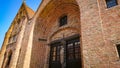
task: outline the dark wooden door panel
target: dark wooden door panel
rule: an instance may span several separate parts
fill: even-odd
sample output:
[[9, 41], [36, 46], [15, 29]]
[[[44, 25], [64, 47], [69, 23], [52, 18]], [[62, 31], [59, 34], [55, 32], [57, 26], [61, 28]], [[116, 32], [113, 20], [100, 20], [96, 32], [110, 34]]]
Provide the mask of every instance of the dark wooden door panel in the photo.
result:
[[[61, 44], [61, 40], [59, 40], [59, 42], [53, 44], [53, 42], [50, 47], [51, 47], [50, 50], [50, 55], [49, 68], [63, 68], [61, 67], [68, 68], [82, 68], [81, 57], [80, 52], [81, 54], [80, 49], [80, 42], [79, 37], [75, 37], [65, 40], [64, 51], [65, 52], [61, 54], [64, 55], [64, 63], [61, 63], [61, 56], [60, 52], [61, 50], [61, 46], [64, 46]], [[66, 64], [64, 67], [63, 64]]]
[[66, 50], [67, 57], [66, 64], [66, 68], [82, 68], [81, 63], [80, 50], [80, 42], [79, 37], [77, 38], [75, 38], [67, 40], [67, 45], [66, 43], [67, 50], [66, 48], [67, 52]]
[[53, 62], [51, 63], [49, 68], [61, 68], [61, 66], [60, 62]]

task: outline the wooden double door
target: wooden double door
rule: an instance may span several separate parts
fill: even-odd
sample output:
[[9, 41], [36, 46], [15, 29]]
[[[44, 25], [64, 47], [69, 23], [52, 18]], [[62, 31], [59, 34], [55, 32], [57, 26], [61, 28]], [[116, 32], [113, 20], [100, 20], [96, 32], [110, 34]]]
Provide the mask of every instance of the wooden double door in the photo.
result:
[[81, 57], [81, 56], [80, 52], [81, 54], [80, 49], [80, 40], [79, 36], [73, 36], [71, 37], [55, 41], [51, 43], [50, 48], [50, 55], [49, 64], [49, 68], [82, 68]]

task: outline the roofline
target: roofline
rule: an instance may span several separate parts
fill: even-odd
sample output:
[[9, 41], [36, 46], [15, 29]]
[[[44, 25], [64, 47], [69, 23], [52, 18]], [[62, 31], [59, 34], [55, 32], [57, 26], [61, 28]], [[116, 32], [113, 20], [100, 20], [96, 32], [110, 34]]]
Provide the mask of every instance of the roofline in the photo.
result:
[[45, 1], [43, 0], [42, 0], [39, 6], [35, 12], [35, 15], [34, 13], [33, 18], [35, 18], [37, 14], [37, 13], [39, 10], [39, 9], [43, 3]]

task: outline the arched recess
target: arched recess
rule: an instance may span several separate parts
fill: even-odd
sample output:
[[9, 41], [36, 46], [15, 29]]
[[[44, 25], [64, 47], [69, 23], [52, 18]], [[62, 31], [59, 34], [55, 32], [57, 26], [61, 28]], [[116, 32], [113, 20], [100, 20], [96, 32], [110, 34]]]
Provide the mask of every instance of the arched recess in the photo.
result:
[[4, 56], [6, 57], [4, 58], [2, 68], [9, 68], [10, 63], [11, 61], [12, 55], [12, 53], [13, 55], [12, 50], [10, 50], [6, 52]]
[[[80, 11], [79, 6], [76, 1], [77, 0], [50, 0], [49, 2], [39, 14], [36, 20], [35, 29], [34, 27], [33, 42], [32, 53], [31, 58], [31, 62], [30, 67], [32, 68], [36, 67], [37, 68], [36, 66], [42, 67], [46, 67], [48, 68], [49, 66], [49, 59], [50, 47], [48, 45], [51, 41], [55, 41], [52, 39], [56, 37], [54, 36], [57, 36], [62, 33], [66, 35], [66, 38], [69, 33], [70, 36], [75, 34], [79, 34], [79, 37], [81, 33], [80, 22]], [[68, 19], [67, 17], [68, 20], [66, 25], [60, 27], [59, 24], [59, 18], [64, 15], [67, 15]], [[39, 12], [39, 9], [38, 10]]]

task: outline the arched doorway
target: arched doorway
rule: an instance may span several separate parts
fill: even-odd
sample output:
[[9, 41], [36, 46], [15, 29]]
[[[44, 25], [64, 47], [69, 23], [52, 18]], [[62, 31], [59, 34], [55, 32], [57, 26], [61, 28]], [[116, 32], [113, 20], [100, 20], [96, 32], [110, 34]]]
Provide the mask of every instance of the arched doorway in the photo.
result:
[[81, 53], [80, 40], [80, 36], [81, 32], [80, 34], [81, 29], [80, 26], [80, 15], [79, 8], [77, 4], [74, 0], [71, 0], [71, 2], [69, 2], [65, 0], [66, 1], [62, 1], [61, 4], [57, 5], [58, 6], [49, 12], [51, 13], [48, 13], [47, 21], [48, 23], [46, 24], [50, 23], [51, 27], [48, 30], [49, 33], [46, 34], [50, 34], [52, 35], [47, 35], [49, 43], [50, 43], [50, 47], [48, 48], [50, 48], [49, 57], [49, 68], [82, 68], [82, 62]]
[[[35, 67], [37, 64], [39, 67], [39, 64], [41, 68], [45, 67], [48, 68], [82, 68], [81, 54], [80, 39], [81, 30], [80, 25], [80, 11], [79, 6], [78, 6], [76, 1], [74, 0], [51, 0], [46, 6], [43, 10], [39, 15], [36, 21], [34, 32], [33, 41], [32, 58], [31, 67]], [[41, 57], [39, 58], [34, 58], [34, 56]], [[53, 52], [54, 54], [56, 53], [55, 57], [54, 57]], [[59, 60], [60, 61], [55, 61], [55, 60]], [[58, 59], [56, 59], [58, 57], [60, 58]], [[42, 66], [43, 64], [44, 62], [44, 66]], [[63, 46], [64, 43], [65, 46]], [[65, 49], [63, 50], [62, 50], [63, 48]], [[58, 54], [58, 56], [57, 56], [57, 52]], [[67, 53], [62, 53], [65, 52]], [[39, 38], [39, 42], [38, 40]], [[63, 47], [67, 47], [65, 48]], [[43, 52], [45, 53], [42, 53]], [[60, 53], [62, 54], [59, 54]]]

